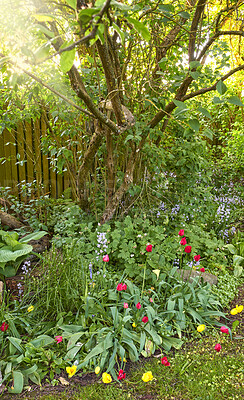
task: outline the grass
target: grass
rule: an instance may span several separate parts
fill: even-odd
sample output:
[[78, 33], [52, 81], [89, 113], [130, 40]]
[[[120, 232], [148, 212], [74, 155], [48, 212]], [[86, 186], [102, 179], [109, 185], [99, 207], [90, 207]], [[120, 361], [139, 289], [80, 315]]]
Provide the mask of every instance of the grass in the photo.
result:
[[[45, 400], [63, 400], [72, 398], [74, 400], [112, 400], [116, 399], [125, 400], [131, 399], [154, 400], [215, 400], [244, 399], [244, 362], [243, 339], [236, 339], [230, 340], [229, 336], [222, 334], [221, 337], [214, 335], [210, 337], [203, 335], [201, 339], [187, 343], [182, 350], [176, 352], [174, 356], [170, 353], [166, 354], [171, 365], [167, 367], [161, 364], [160, 359], [155, 357], [133, 365], [122, 383], [113, 382], [109, 384], [104, 384], [98, 379], [96, 383], [78, 388], [78, 385], [72, 386], [72, 378], [66, 392], [41, 396], [40, 399]], [[142, 381], [142, 374], [147, 371], [151, 371], [155, 379], [153, 381], [146, 383]], [[214, 347], [216, 343], [220, 343], [222, 348], [219, 353], [215, 351]]]

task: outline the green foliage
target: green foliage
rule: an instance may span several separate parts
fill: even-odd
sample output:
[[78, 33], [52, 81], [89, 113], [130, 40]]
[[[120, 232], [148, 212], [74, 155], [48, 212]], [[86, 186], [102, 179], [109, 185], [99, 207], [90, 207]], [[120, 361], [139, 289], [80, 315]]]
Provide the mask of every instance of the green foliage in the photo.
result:
[[17, 232], [7, 232], [0, 229], [0, 237], [1, 235], [0, 244], [0, 275], [7, 277], [11, 277], [15, 275], [20, 265], [27, 257], [32, 251], [33, 247], [27, 243], [32, 240], [38, 240], [48, 233], [43, 231], [33, 233], [25, 236], [18, 240], [19, 236]]

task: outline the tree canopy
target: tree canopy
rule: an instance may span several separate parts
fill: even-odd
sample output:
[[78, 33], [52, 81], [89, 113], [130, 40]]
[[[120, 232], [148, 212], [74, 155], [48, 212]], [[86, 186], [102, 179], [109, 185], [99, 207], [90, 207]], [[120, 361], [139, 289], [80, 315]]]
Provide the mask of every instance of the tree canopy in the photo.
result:
[[[71, 150], [67, 145], [62, 153], [63, 159], [74, 179], [73, 189], [83, 209], [89, 210], [91, 201], [91, 192], [95, 188], [89, 185], [89, 180], [96, 181], [105, 191], [101, 223], [111, 219], [130, 187], [138, 187], [148, 174], [152, 177], [159, 171], [165, 159], [165, 139], [176, 132], [190, 140], [194, 137], [196, 141], [212, 134], [206, 123], [212, 118], [211, 113], [198, 100], [205, 94], [213, 92], [213, 103], [217, 106], [225, 101], [237, 107], [243, 106], [239, 97], [227, 88], [234, 74], [242, 74], [244, 67], [242, 54], [243, 28], [243, 1], [219, 0], [215, 1], [205, 0], [159, 1], [73, 0], [18, 0], [10, 11], [7, 1], [1, 0], [2, 9], [0, 57], [3, 84], [2, 94], [11, 87], [17, 91], [24, 87], [22, 102], [27, 94], [27, 101], [40, 97], [40, 89], [53, 94], [66, 103], [70, 112], [64, 124], [74, 127], [83, 144], [81, 154], [76, 161]], [[50, 126], [50, 135], [54, 141], [57, 134], [55, 126]], [[43, 106], [48, 112], [47, 96]], [[94, 161], [99, 153], [99, 162]], [[56, 125], [60, 131], [62, 125]], [[195, 100], [194, 107], [190, 105]]]

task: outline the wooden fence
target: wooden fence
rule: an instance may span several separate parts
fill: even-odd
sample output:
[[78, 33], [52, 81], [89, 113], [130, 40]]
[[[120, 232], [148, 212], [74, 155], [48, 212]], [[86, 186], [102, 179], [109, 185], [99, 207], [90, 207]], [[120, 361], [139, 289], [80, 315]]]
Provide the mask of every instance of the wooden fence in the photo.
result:
[[34, 121], [28, 122], [19, 122], [15, 129], [9, 130], [5, 129], [0, 136], [0, 159], [3, 158], [4, 162], [0, 164], [0, 187], [10, 187], [13, 194], [18, 195], [24, 200], [24, 196], [20, 189], [21, 183], [30, 183], [35, 181], [35, 197], [45, 194], [49, 194], [52, 198], [58, 198], [70, 185], [70, 181], [67, 172], [62, 175], [55, 172], [51, 167], [50, 156], [43, 154], [41, 150], [41, 138], [47, 134], [47, 129], [44, 117], [43, 116]]

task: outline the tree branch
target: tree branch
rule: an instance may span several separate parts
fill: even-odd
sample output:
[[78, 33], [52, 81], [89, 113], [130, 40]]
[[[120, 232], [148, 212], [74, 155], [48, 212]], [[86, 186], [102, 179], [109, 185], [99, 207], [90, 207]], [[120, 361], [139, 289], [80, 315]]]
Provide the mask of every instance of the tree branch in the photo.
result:
[[196, 9], [192, 22], [190, 31], [189, 45], [188, 50], [189, 62], [193, 61], [195, 59], [194, 55], [195, 49], [195, 45], [197, 33], [198, 24], [199, 24], [201, 17], [204, 11], [205, 5], [207, 0], [198, 0], [197, 6]]
[[213, 84], [212, 86], [200, 89], [199, 90], [188, 94], [182, 97], [181, 100], [183, 102], [189, 99], [197, 96], [208, 92], [211, 91], [216, 90], [216, 87], [219, 81], [224, 81], [230, 77], [232, 75], [237, 72], [241, 70], [244, 70], [244, 64], [241, 65], [230, 71], [220, 79]]
[[90, 33], [77, 41], [66, 47], [62, 49], [60, 49], [50, 56], [41, 61], [37, 63], [34, 64], [37, 65], [46, 61], [66, 51], [69, 51], [75, 48], [79, 45], [84, 44], [95, 38], [99, 23], [100, 23], [105, 12], [108, 10], [111, 0], [106, 0], [106, 1], [99, 13], [94, 15], [90, 24], [91, 25], [95, 17], [99, 17], [99, 18], [95, 25]]

